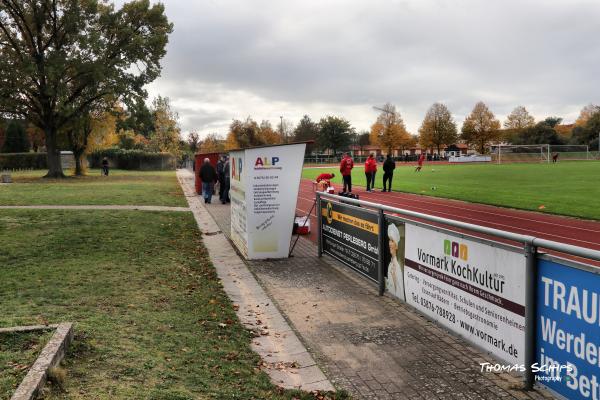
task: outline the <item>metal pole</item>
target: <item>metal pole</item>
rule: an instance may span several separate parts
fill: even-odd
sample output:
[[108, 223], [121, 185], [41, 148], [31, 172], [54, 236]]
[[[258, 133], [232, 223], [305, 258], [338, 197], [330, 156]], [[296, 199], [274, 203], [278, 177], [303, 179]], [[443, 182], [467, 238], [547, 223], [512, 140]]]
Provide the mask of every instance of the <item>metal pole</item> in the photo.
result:
[[498, 147], [498, 164], [501, 164], [501, 146], [503, 145], [499, 144]]
[[317, 232], [318, 238], [317, 236], [318, 250], [318, 257], [321, 257], [323, 252], [322, 235], [322, 204], [321, 206], [322, 201], [321, 196], [319, 192], [316, 193], [317, 208], [316, 212], [317, 224]]
[[385, 289], [385, 280], [384, 271], [385, 256], [386, 252], [385, 251], [387, 232], [386, 228], [385, 217], [383, 210], [379, 208], [378, 215], [379, 228], [378, 243], [378, 276], [379, 296], [383, 296]]
[[524, 386], [525, 390], [532, 390], [535, 382], [535, 374], [532, 369], [532, 365], [536, 362], [536, 325], [537, 319], [536, 315], [537, 285], [537, 248], [530, 243], [525, 243], [526, 263], [525, 296], [525, 352], [524, 357], [526, 369], [524, 379]]

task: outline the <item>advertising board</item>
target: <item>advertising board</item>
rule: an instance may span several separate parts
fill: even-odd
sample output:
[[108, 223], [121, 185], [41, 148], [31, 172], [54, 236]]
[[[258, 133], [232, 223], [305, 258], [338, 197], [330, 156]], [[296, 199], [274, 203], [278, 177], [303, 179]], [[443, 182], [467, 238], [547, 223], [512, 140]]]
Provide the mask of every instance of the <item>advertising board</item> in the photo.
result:
[[386, 249], [385, 256], [384, 269], [386, 282], [385, 285], [388, 292], [399, 299], [405, 301], [404, 279], [405, 259], [405, 243], [406, 239], [404, 222], [393, 217], [385, 216], [387, 229], [386, 234], [388, 248]]
[[[232, 240], [247, 259], [284, 258], [288, 256], [293, 226], [303, 160], [306, 143], [260, 147], [231, 152], [232, 163], [231, 174], [231, 218]], [[236, 169], [232, 168], [234, 160]]]
[[455, 234], [437, 230], [433, 227], [423, 227], [406, 223], [406, 247], [404, 281], [407, 302], [432, 319], [475, 344], [490, 352], [503, 361], [523, 364], [525, 340], [525, 255], [508, 248]]
[[548, 260], [538, 260], [537, 299], [537, 338], [536, 342], [537, 364], [536, 381], [569, 399], [600, 399], [600, 275], [566, 265], [562, 263]]
[[324, 200], [321, 204], [321, 210], [320, 214], [322, 226], [322, 239], [323, 252], [330, 255], [349, 267], [372, 280], [377, 281], [378, 277], [379, 249], [378, 250], [379, 220], [378, 214], [371, 211], [362, 210], [356, 207]]

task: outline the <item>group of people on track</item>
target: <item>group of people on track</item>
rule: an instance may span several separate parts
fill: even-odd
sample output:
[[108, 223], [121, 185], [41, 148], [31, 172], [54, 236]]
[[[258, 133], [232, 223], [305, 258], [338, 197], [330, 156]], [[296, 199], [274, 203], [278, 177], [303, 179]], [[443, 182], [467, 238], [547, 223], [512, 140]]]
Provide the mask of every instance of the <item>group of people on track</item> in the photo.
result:
[[[354, 161], [349, 153], [345, 153], [340, 163], [339, 170], [342, 176], [344, 193], [352, 193], [352, 170], [354, 167]], [[376, 174], [378, 167], [374, 154], [370, 154], [364, 164], [364, 171], [366, 179], [366, 192], [374, 192]], [[393, 173], [397, 165], [389, 153], [382, 165], [383, 173], [383, 188], [382, 192], [392, 192], [392, 187]], [[321, 190], [331, 185], [330, 180], [335, 177], [335, 173], [322, 173], [315, 179]], [[415, 172], [421, 171], [425, 158], [425, 154], [421, 154], [418, 159]]]

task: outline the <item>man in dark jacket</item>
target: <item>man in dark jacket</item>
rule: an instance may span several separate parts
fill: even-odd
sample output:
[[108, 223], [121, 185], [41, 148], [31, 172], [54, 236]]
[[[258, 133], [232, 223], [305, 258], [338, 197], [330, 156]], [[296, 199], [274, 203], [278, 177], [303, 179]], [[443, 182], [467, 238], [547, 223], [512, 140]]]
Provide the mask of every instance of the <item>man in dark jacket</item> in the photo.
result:
[[202, 186], [203, 196], [206, 203], [210, 204], [214, 188], [214, 184], [217, 180], [217, 176], [215, 168], [210, 164], [209, 158], [205, 158], [202, 166], [199, 173], [202, 182]]
[[[392, 185], [393, 172], [395, 168], [395, 163], [390, 154], [388, 154], [386, 160], [383, 165], [384, 174], [383, 175], [383, 192], [387, 192], [385, 191], [391, 192], [391, 183]], [[388, 182], [387, 189], [386, 191], [386, 182]]]
[[224, 180], [225, 184], [224, 186], [223, 197], [221, 200], [222, 204], [225, 204], [230, 202], [229, 192], [230, 188], [230, 159], [227, 157], [225, 157], [224, 170]]
[[223, 156], [218, 159], [216, 170], [218, 182], [219, 182], [219, 198], [222, 202], [223, 198], [223, 194], [225, 186], [224, 166], [225, 162], [225, 157]]

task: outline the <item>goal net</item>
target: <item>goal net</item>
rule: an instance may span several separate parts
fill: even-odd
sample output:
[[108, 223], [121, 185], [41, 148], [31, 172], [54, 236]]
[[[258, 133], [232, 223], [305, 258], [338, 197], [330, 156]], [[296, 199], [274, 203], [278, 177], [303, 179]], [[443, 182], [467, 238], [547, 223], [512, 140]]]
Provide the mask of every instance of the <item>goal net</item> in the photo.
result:
[[552, 161], [555, 157], [557, 161], [564, 160], [588, 160], [593, 158], [591, 154], [587, 145], [550, 145], [550, 157]]
[[550, 146], [547, 144], [541, 144], [537, 145], [500, 145], [496, 147], [495, 151], [492, 152], [494, 162], [501, 163], [524, 162], [549, 162], [551, 157], [550, 152]]

